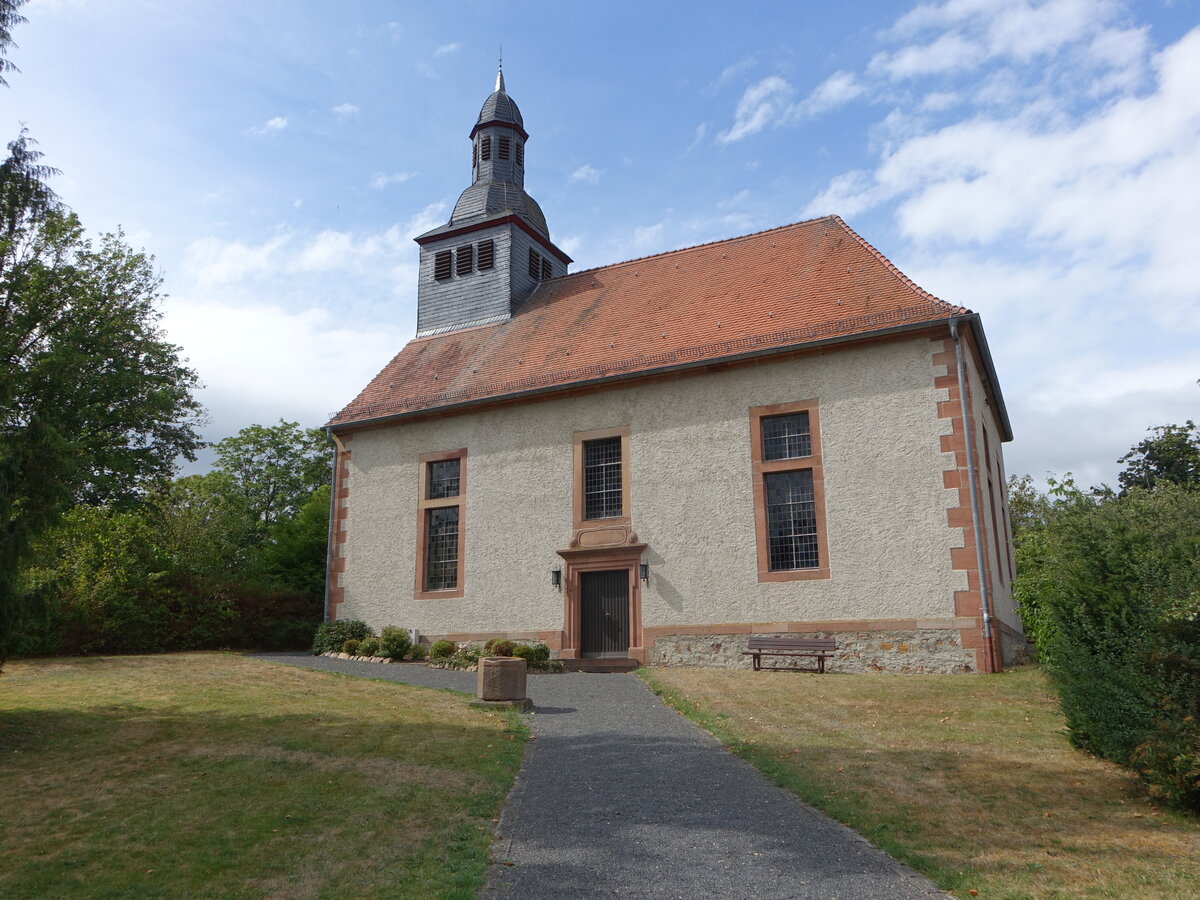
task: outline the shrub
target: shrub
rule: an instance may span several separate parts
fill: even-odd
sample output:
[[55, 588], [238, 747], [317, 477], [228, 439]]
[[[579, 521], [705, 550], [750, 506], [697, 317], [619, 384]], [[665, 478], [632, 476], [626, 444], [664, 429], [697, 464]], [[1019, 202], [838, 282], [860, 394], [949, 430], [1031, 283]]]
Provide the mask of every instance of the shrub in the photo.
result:
[[454, 655], [456, 651], [456, 646], [453, 642], [446, 640], [440, 640], [433, 643], [429, 649], [429, 654], [432, 659], [446, 659]]
[[428, 656], [428, 649], [426, 645], [418, 643], [411, 646], [410, 658], [415, 661], [422, 661]]
[[524, 659], [531, 664], [534, 661], [535, 651], [534, 647], [522, 644], [514, 646], [511, 656]]
[[493, 643], [488, 655], [500, 657], [511, 657], [515, 648], [514, 642], [507, 640], [498, 640]]
[[361, 643], [358, 639], [348, 639], [341, 646], [341, 652], [354, 656], [360, 655], [359, 654]]
[[1061, 506], [1036, 532], [1036, 540], [1020, 539], [1018, 597], [1027, 592], [1021, 606], [1037, 608], [1040, 658], [1057, 689], [1072, 743], [1140, 772], [1152, 795], [1178, 806], [1200, 811], [1200, 492], [1161, 482], [1152, 492], [1134, 488], [1119, 496]]
[[366, 657], [374, 657], [379, 655], [379, 648], [380, 646], [379, 639], [374, 637], [369, 637], [361, 642], [358, 652], [358, 655]]
[[403, 659], [409, 653], [411, 642], [407, 631], [396, 626], [386, 626], [381, 631], [379, 642], [379, 655], [397, 660]]
[[358, 620], [340, 620], [329, 622], [324, 622], [317, 628], [313, 644], [312, 653], [317, 654], [328, 652], [348, 652], [343, 650], [343, 644], [348, 640], [360, 641], [370, 636], [370, 629], [365, 622]]
[[484, 643], [483, 648], [484, 653], [488, 655], [494, 655], [493, 652], [495, 645], [502, 639], [498, 638], [491, 638]]

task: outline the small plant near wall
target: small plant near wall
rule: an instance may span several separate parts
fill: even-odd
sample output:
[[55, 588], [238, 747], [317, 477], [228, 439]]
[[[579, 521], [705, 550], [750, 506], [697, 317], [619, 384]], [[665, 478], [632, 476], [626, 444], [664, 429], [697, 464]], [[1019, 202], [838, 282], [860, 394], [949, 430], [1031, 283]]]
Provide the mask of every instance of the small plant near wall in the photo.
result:
[[490, 651], [490, 655], [500, 657], [512, 657], [516, 646], [513, 641], [507, 640], [498, 640], [493, 643]]
[[439, 660], [449, 658], [455, 654], [457, 649], [456, 645], [452, 642], [447, 640], [440, 640], [433, 643], [429, 649], [429, 655], [432, 660]]
[[321, 623], [316, 630], [312, 650], [315, 655], [330, 652], [343, 652], [343, 645], [348, 640], [355, 640], [360, 641], [371, 636], [371, 631], [365, 622], [358, 620], [341, 620]]
[[404, 659], [413, 648], [407, 631], [397, 626], [385, 626], [381, 631], [378, 646], [378, 655], [396, 660]]
[[358, 656], [362, 641], [354, 639], [349, 639], [344, 641], [341, 647], [341, 652], [354, 656]]
[[358, 651], [358, 656], [369, 657], [375, 657], [379, 655], [379, 640], [374, 637], [369, 637], [360, 643]]

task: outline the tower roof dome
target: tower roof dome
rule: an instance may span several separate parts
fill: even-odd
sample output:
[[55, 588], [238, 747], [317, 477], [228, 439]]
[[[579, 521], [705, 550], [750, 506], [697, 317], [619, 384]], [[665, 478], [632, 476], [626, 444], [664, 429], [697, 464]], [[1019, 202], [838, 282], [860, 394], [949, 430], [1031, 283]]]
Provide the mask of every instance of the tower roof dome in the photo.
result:
[[492, 122], [499, 122], [515, 125], [519, 130], [524, 131], [522, 114], [514, 100], [506, 94], [502, 68], [498, 69], [494, 92], [484, 101], [475, 127]]

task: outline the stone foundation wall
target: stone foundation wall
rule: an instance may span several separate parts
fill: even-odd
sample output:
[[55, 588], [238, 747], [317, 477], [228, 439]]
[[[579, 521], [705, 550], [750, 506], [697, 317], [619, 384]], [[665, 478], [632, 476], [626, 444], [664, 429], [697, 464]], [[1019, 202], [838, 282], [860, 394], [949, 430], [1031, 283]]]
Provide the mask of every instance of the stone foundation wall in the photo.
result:
[[[913, 631], [825, 632], [815, 634], [774, 633], [769, 636], [800, 638], [831, 638], [837, 641], [839, 649], [826, 662], [826, 672], [857, 673], [927, 674], [961, 674], [975, 671], [975, 651], [962, 648], [958, 630], [952, 629], [922, 629]], [[708, 635], [681, 634], [659, 637], [651, 651], [650, 664], [664, 666], [702, 666], [751, 669], [751, 657], [741, 655], [747, 646], [748, 634]], [[763, 657], [763, 665], [784, 668], [812, 668], [816, 661], [803, 658]]]

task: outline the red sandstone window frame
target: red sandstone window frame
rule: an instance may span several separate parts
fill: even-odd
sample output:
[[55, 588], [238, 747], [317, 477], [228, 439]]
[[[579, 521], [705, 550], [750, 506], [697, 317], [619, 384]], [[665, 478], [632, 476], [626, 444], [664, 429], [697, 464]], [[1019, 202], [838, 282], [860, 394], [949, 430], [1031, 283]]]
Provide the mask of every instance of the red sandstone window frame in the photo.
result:
[[[631, 520], [630, 428], [626, 426], [573, 433], [573, 525], [574, 529], [629, 525]], [[621, 438], [621, 516], [590, 519], [583, 518], [585, 509], [584, 460], [584, 442], [615, 437]]]
[[[759, 583], [826, 579], [830, 578], [819, 412], [819, 404], [814, 399], [749, 408], [754, 512]], [[817, 535], [818, 567], [782, 570], [771, 570], [765, 487], [765, 476], [773, 472], [810, 470], [812, 474]], [[809, 418], [811, 451], [808, 456], [771, 460], [763, 460], [762, 419], [775, 416], [792, 414], [806, 412]]]
[[[467, 448], [457, 450], [420, 454], [419, 459], [417, 529], [414, 599], [421, 600], [462, 598], [464, 594], [466, 525], [465, 511], [467, 487]], [[458, 506], [458, 526], [456, 587], [450, 589], [426, 590], [427, 527], [428, 509]], [[429, 482], [430, 464], [451, 459], [459, 459], [459, 490], [456, 496], [429, 498]]]

